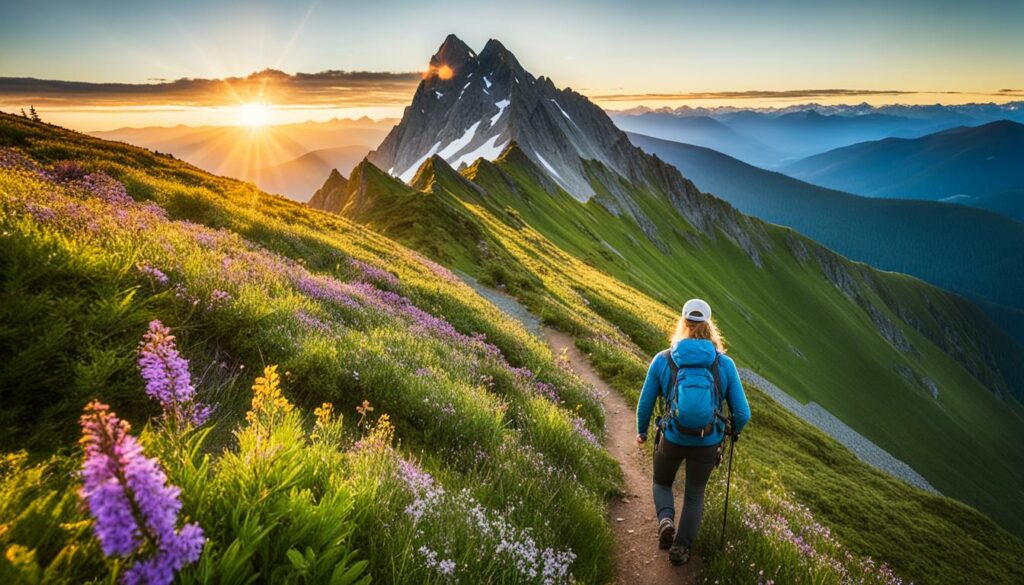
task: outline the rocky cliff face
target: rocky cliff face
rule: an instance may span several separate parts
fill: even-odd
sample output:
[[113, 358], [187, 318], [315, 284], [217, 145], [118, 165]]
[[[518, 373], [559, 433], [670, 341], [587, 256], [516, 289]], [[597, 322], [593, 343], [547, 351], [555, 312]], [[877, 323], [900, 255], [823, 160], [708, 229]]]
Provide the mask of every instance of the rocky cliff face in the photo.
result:
[[583, 203], [593, 198], [614, 214], [631, 216], [650, 240], [664, 250], [664, 238], [635, 197], [638, 187], [666, 197], [691, 224], [713, 238], [717, 228], [739, 243], [759, 266], [761, 249], [768, 243], [759, 230], [724, 202], [702, 195], [678, 170], [633, 146], [625, 133], [618, 129], [604, 111], [571, 89], [559, 89], [547, 77], [536, 77], [524, 69], [513, 54], [492, 38], [478, 55], [454, 35], [449, 35], [430, 61], [426, 73], [401, 121], [367, 159], [379, 168], [407, 183], [414, 180], [420, 168], [433, 157], [438, 157], [460, 172], [480, 158], [493, 162], [514, 143], [527, 159], [549, 177], [550, 181]]
[[333, 169], [322, 187], [318, 189], [307, 203], [312, 208], [328, 211], [339, 212], [343, 206], [342, 202], [346, 195], [348, 185], [348, 181], [340, 173], [337, 169]]
[[570, 89], [557, 89], [550, 79], [533, 75], [524, 69], [513, 54], [496, 40], [490, 40], [478, 55], [454, 35], [449, 35], [430, 61], [427, 71], [401, 121], [368, 159], [374, 164], [406, 182], [412, 179], [421, 165], [433, 155], [438, 155], [458, 171], [479, 158], [494, 160], [514, 140], [532, 161], [546, 170], [561, 187], [584, 202], [596, 192], [584, 168], [584, 160], [594, 160], [632, 181], [644, 181], [642, 155], [614, 125], [601, 109]]

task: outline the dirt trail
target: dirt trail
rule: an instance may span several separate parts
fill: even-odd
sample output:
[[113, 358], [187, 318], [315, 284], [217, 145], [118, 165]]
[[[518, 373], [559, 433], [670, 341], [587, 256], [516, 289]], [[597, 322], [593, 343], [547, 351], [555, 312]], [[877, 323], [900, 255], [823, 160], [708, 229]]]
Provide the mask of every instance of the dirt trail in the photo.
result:
[[[554, 354], [558, 357], [565, 349], [571, 368], [584, 380], [600, 392], [606, 413], [606, 448], [619, 462], [625, 478], [623, 497], [612, 501], [609, 507], [609, 519], [616, 536], [616, 574], [614, 583], [622, 585], [671, 585], [696, 583], [701, 563], [699, 557], [694, 557], [683, 567], [674, 567], [668, 562], [667, 551], [659, 550], [652, 491], [651, 464], [646, 451], [636, 445], [635, 413], [622, 396], [605, 383], [596, 373], [583, 353], [577, 349], [570, 335], [545, 327], [543, 332]], [[677, 496], [677, 519], [680, 503]]]

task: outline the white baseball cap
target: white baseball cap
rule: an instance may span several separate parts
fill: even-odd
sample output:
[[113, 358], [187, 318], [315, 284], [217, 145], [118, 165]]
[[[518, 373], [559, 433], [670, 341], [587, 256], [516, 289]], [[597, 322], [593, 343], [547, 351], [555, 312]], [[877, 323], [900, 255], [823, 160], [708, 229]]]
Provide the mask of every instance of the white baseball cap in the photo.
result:
[[711, 309], [708, 303], [701, 299], [692, 299], [686, 302], [682, 310], [682, 316], [687, 320], [695, 322], [704, 322], [711, 318]]

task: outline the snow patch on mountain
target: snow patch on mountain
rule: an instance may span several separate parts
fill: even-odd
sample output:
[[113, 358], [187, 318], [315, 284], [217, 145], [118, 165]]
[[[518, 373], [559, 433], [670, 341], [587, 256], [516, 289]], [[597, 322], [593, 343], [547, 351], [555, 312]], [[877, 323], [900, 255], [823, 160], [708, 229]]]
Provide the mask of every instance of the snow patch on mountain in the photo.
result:
[[475, 136], [478, 128], [482, 122], [478, 121], [470, 126], [463, 134], [463, 135], [449, 144], [437, 154], [447, 161], [471, 142]]
[[504, 112], [506, 108], [510, 105], [511, 101], [507, 99], [496, 102], [495, 104], [499, 109], [498, 113], [491, 117], [490, 122], [490, 126], [493, 127]]
[[571, 122], [573, 121], [569, 115], [562, 107], [555, 98], [549, 98], [549, 102], [550, 101], [555, 104], [555, 105], [559, 110], [564, 117]]
[[441, 144], [440, 140], [432, 146], [418, 161], [413, 164], [398, 177], [404, 182], [409, 182], [414, 177], [416, 172], [423, 163], [431, 156], [436, 153]]
[[500, 135], [496, 135], [472, 151], [459, 156], [456, 160], [449, 163], [454, 169], [459, 170], [463, 164], [470, 165], [479, 158], [483, 158], [489, 160], [493, 160], [497, 158], [509, 144], [508, 140], [499, 146], [496, 142], [500, 139]]
[[536, 151], [534, 151], [534, 155], [549, 172], [561, 183], [562, 179], [560, 175], [551, 164], [548, 163], [547, 160]]

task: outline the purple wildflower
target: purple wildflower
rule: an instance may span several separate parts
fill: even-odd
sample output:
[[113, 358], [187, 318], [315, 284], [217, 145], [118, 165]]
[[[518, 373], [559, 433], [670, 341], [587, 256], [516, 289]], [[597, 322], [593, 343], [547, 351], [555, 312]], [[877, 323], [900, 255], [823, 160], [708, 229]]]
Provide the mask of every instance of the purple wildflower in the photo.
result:
[[68, 182], [79, 181], [88, 175], [89, 171], [77, 161], [62, 161], [57, 163], [48, 171], [44, 174], [54, 182]]
[[53, 209], [49, 207], [44, 207], [29, 201], [25, 206], [27, 211], [31, 214], [36, 221], [40, 223], [50, 223], [54, 221], [58, 218], [58, 213]]
[[415, 376], [420, 377], [426, 377], [431, 375], [431, 369], [427, 367], [419, 367], [414, 373]]
[[539, 381], [533, 386], [536, 392], [554, 402], [558, 402], [560, 399], [555, 386], [546, 382]]
[[94, 401], [87, 405], [81, 420], [85, 458], [81, 473], [83, 484], [80, 493], [95, 520], [94, 532], [105, 555], [139, 559], [123, 575], [124, 584], [170, 585], [176, 572], [199, 558], [205, 541], [202, 529], [196, 524], [185, 525], [179, 532], [176, 528], [180, 508], [180, 489], [167, 483], [167, 478], [156, 459], [146, 457], [136, 439], [129, 434], [130, 426], [126, 421], [120, 421], [107, 405]]
[[314, 299], [328, 301], [353, 309], [360, 309], [361, 305], [353, 298], [352, 292], [347, 285], [332, 278], [305, 274], [296, 279], [295, 285], [300, 292]]
[[438, 572], [443, 575], [449, 576], [455, 573], [456, 566], [456, 562], [450, 559], [446, 559], [439, 562], [437, 568]]
[[329, 333], [332, 328], [330, 324], [313, 315], [304, 309], [298, 309], [295, 314], [296, 318], [307, 330], [322, 333]]
[[178, 352], [169, 328], [165, 326], [157, 319], [149, 323], [149, 328], [140, 345], [138, 363], [142, 377], [146, 380], [146, 392], [161, 404], [165, 414], [175, 426], [180, 423], [202, 425], [211, 413], [210, 407], [194, 401], [195, 391], [188, 369], [188, 363]]
[[127, 204], [133, 202], [122, 183], [103, 172], [97, 172], [86, 175], [75, 183], [81, 186], [90, 194], [112, 204]]
[[418, 492], [425, 491], [434, 487], [434, 480], [431, 474], [423, 470], [416, 464], [405, 459], [399, 459], [399, 465], [400, 477], [407, 486], [413, 493]]
[[398, 278], [388, 271], [355, 258], [348, 258], [349, 265], [358, 272], [356, 279], [373, 282], [395, 288], [399, 286], [399, 282]]
[[523, 367], [509, 367], [508, 369], [511, 374], [515, 377], [519, 379], [525, 380], [529, 380], [533, 378], [534, 374], [529, 368]]
[[598, 439], [590, 429], [586, 426], [586, 422], [581, 417], [573, 416], [571, 420], [574, 430], [587, 441], [596, 447], [600, 446]]
[[227, 292], [219, 289], [215, 289], [209, 294], [208, 305], [209, 308], [215, 308], [231, 300], [231, 295]]
[[176, 297], [192, 305], [196, 305], [199, 303], [199, 299], [193, 295], [191, 293], [185, 285], [181, 283], [176, 283], [173, 288]]
[[136, 265], [137, 270], [143, 275], [151, 279], [152, 283], [162, 286], [167, 286], [169, 283], [169, 277], [162, 271], [158, 268], [147, 263], [141, 263]]

